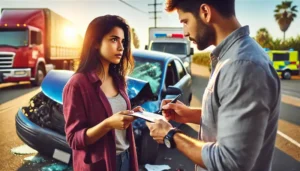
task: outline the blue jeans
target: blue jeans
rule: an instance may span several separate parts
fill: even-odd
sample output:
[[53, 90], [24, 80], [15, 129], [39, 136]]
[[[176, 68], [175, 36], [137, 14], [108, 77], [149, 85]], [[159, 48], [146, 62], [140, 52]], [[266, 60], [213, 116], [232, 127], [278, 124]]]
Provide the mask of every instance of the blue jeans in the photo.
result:
[[117, 154], [116, 161], [116, 168], [117, 170], [115, 171], [130, 171], [130, 158], [128, 149], [126, 150], [118, 155]]

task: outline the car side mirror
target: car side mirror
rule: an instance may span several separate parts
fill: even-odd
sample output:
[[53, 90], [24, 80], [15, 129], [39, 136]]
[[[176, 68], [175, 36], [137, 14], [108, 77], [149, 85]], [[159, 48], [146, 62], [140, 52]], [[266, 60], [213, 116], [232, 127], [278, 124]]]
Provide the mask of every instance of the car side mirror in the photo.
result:
[[194, 53], [194, 49], [192, 48], [190, 48], [190, 55], [193, 55]]
[[182, 90], [180, 88], [172, 86], [169, 86], [163, 94], [165, 95], [163, 96], [170, 95], [175, 95], [182, 94]]
[[148, 45], [145, 45], [145, 50], [148, 50]]

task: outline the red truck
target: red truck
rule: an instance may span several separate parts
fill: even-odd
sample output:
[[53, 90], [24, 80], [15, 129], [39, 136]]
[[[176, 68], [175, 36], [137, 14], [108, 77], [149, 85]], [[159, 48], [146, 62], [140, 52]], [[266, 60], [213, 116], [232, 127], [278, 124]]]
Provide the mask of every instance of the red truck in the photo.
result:
[[54, 69], [65, 69], [72, 70], [74, 65], [74, 60], [78, 59], [82, 42], [82, 37], [76, 33], [72, 23], [49, 9], [45, 8], [26, 9], [22, 8], [5, 8], [1, 10], [0, 25], [0, 82], [11, 82], [30, 81], [32, 85], [39, 86], [49, 70]]

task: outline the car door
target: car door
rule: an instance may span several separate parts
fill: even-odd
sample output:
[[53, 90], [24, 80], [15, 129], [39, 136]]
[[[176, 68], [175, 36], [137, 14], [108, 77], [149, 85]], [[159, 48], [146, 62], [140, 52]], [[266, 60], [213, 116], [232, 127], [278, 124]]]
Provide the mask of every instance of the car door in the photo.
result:
[[[174, 59], [168, 63], [166, 74], [165, 84], [165, 88], [167, 88], [170, 86], [176, 87], [182, 90], [182, 96], [178, 99], [181, 101], [188, 105], [189, 105], [189, 99], [191, 95], [191, 78], [189, 74], [188, 75], [186, 71], [183, 67], [183, 63], [176, 59]], [[167, 99], [171, 99], [175, 97], [177, 95], [169, 95], [167, 94], [165, 98]]]
[[190, 102], [192, 94], [191, 90], [192, 82], [191, 77], [187, 72], [184, 67], [182, 62], [179, 60], [176, 59], [174, 60], [176, 72], [178, 76], [178, 82], [176, 82], [175, 86], [180, 88], [181, 89], [183, 94], [182, 98], [182, 102], [183, 102], [188, 105], [190, 104]]

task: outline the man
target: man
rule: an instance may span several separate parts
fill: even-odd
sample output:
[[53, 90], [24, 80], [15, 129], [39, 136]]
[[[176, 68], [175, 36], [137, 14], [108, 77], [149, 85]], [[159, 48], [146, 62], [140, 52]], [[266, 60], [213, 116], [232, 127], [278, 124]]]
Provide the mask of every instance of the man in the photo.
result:
[[169, 12], [176, 10], [180, 21], [183, 25], [185, 35], [196, 44], [199, 50], [204, 49], [211, 45], [217, 46], [211, 54], [211, 60], [212, 74], [202, 99], [202, 109], [193, 109], [186, 106], [182, 103], [178, 101], [174, 104], [168, 104], [169, 100], [162, 101], [163, 115], [169, 120], [173, 120], [183, 123], [193, 123], [200, 124], [199, 136], [199, 140], [194, 139], [189, 137], [177, 129], [174, 129], [169, 123], [162, 120], [158, 120], [154, 123], [146, 123], [150, 131], [150, 135], [159, 143], [163, 143], [170, 148], [176, 148], [194, 162], [197, 170], [224, 171], [271, 171], [272, 159], [277, 129], [280, 101], [280, 81], [267, 56], [263, 49], [249, 36], [249, 30], [248, 26], [242, 27], [235, 16], [234, 0], [167, 0], [166, 9]]

